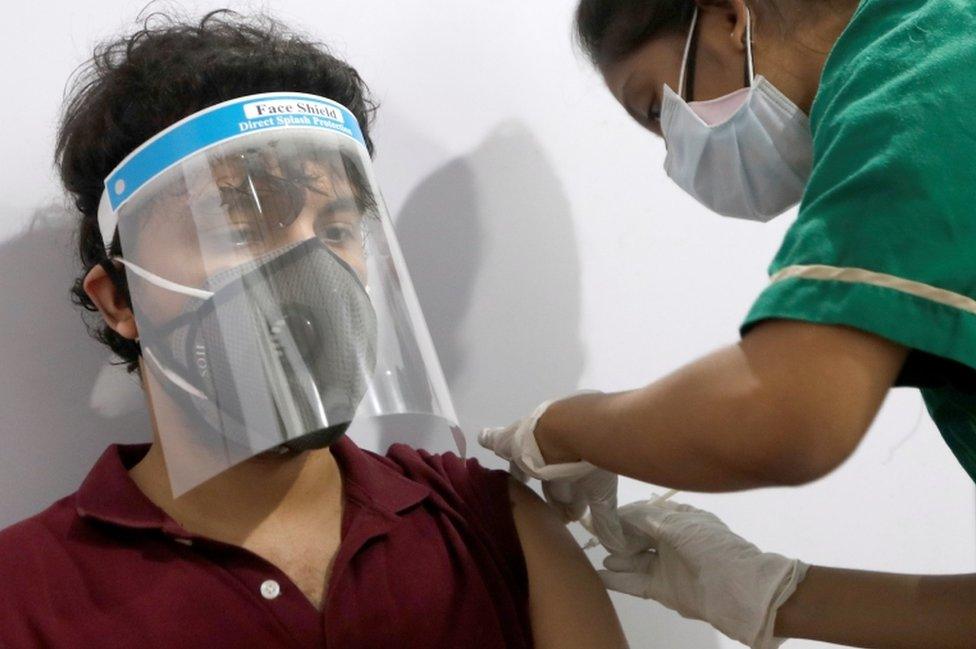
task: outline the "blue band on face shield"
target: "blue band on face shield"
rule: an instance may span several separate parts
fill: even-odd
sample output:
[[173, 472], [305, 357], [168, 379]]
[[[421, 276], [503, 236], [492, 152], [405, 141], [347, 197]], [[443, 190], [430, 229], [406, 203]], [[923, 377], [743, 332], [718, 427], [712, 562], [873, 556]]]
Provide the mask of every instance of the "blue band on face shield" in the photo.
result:
[[173, 165], [206, 148], [251, 133], [276, 129], [313, 128], [330, 131], [347, 136], [365, 148], [365, 142], [360, 126], [355, 117], [347, 108], [336, 102], [319, 96], [301, 93], [276, 92], [251, 95], [228, 101], [200, 111], [165, 129], [130, 154], [105, 179], [105, 198], [112, 212], [117, 212], [124, 202], [149, 181]]

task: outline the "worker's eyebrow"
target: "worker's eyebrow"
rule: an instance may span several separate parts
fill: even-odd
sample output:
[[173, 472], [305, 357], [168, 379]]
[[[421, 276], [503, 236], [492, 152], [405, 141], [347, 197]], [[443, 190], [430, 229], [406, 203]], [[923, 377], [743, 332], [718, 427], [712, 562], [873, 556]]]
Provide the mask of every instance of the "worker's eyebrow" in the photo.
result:
[[633, 89], [637, 81], [637, 73], [635, 69], [628, 77], [622, 86], [620, 94], [620, 102], [630, 117], [642, 127], [661, 137], [662, 135], [659, 118], [659, 108], [657, 117], [651, 115], [651, 110], [650, 99], [647, 106], [640, 105], [635, 106], [636, 99], [633, 95], [638, 94]]
[[628, 77], [622, 86], [620, 96], [620, 100], [627, 113], [636, 121], [643, 123], [646, 116], [642, 116], [634, 107], [633, 92], [634, 81], [636, 76], [636, 69]]

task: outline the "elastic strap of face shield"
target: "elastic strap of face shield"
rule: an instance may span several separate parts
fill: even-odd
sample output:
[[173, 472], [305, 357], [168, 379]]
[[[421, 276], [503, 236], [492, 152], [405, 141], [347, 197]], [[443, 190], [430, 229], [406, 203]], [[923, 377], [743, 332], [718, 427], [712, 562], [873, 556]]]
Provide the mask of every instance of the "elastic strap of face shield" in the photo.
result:
[[112, 247], [116, 230], [117, 218], [110, 204], [107, 191], [103, 190], [97, 212], [97, 219], [103, 252], [102, 259], [98, 262], [115, 286], [125, 294], [131, 308], [131, 302], [128, 298], [127, 284], [124, 274], [113, 262]]
[[112, 245], [117, 233], [117, 216], [110, 204], [107, 193], [103, 191], [98, 210], [97, 219], [104, 252], [104, 257], [99, 263], [110, 277], [115, 285], [120, 289], [126, 287], [125, 276], [113, 263], [118, 261], [135, 274], [150, 283], [170, 291], [202, 299], [206, 299], [212, 296], [212, 292], [194, 288], [173, 282], [157, 275], [121, 257], [112, 253]]
[[111, 245], [113, 241], [117, 225], [117, 215], [111, 206], [107, 190], [103, 190], [99, 203], [97, 213], [97, 222], [106, 259], [111, 259]]
[[[128, 288], [127, 276], [113, 262], [111, 251], [114, 243], [115, 231], [114, 223], [108, 226], [108, 235], [103, 227], [103, 219], [107, 211], [109, 216], [113, 221], [115, 217], [111, 212], [111, 208], [103, 191], [96, 217], [98, 222], [103, 253], [98, 263], [105, 272], [116, 289], [123, 297], [127, 306], [132, 309], [132, 300]], [[123, 340], [121, 345], [132, 347], [137, 356], [141, 356], [143, 350], [138, 337], [133, 340]]]

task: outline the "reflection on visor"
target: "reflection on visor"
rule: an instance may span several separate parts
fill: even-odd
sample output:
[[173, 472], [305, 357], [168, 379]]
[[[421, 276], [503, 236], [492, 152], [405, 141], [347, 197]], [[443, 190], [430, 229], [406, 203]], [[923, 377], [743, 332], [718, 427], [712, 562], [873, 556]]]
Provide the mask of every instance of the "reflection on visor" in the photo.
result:
[[245, 218], [254, 218], [258, 213], [269, 226], [286, 227], [300, 214], [305, 202], [305, 192], [311, 192], [332, 200], [353, 203], [361, 213], [375, 212], [376, 204], [363, 175], [349, 153], [317, 150], [304, 146], [284, 157], [277, 149], [277, 143], [272, 142], [262, 149], [252, 148], [211, 162], [213, 176], [221, 201], [220, 205], [233, 215], [238, 213]]
[[[136, 197], [126, 209], [125, 218], [138, 229], [139, 236], [162, 242], [173, 242], [174, 248], [199, 247], [221, 252], [225, 262], [218, 263], [218, 255], [211, 255], [207, 271], [191, 278], [184, 275], [180, 281], [194, 287], [202, 286], [207, 277], [235, 265], [303, 239], [317, 237], [356, 271], [362, 283], [367, 281], [364, 259], [368, 220], [377, 218], [377, 203], [364, 173], [350, 151], [272, 141], [260, 146], [252, 146], [240, 151], [213, 153], [206, 158], [206, 167], [191, 175], [174, 171], [161, 180], [161, 187], [149, 197]], [[131, 260], [164, 277], [166, 272], [181, 274], [181, 269], [165, 269], [166, 259]]]

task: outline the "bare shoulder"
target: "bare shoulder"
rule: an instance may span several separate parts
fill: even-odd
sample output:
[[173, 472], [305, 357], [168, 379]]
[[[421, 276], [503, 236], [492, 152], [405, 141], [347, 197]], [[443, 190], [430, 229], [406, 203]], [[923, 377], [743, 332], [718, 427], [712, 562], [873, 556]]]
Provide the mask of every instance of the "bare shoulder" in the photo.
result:
[[530, 608], [535, 646], [541, 649], [617, 649], [628, 646], [609, 596], [592, 565], [556, 513], [532, 490], [512, 478], [509, 482], [509, 494], [518, 535], [521, 542], [529, 577]]

